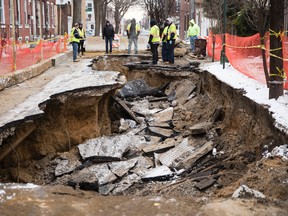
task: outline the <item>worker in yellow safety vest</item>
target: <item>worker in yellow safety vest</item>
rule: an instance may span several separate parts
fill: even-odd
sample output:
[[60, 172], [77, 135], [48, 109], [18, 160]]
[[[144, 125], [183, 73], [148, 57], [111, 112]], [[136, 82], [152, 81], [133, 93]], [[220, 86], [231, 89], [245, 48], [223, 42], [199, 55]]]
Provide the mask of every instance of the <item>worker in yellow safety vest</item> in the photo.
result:
[[71, 29], [70, 36], [70, 44], [72, 44], [73, 50], [73, 62], [79, 62], [79, 60], [77, 58], [78, 48], [80, 41], [81, 37], [79, 33], [79, 27], [78, 23], [75, 23], [73, 28]]
[[138, 37], [140, 33], [140, 26], [136, 21], [134, 17], [129, 25], [128, 23], [127, 30], [127, 36], [129, 41], [128, 42], [128, 54], [132, 53], [131, 52], [131, 48], [133, 42], [134, 44], [134, 48], [135, 54], [138, 54]]
[[193, 53], [195, 50], [195, 41], [198, 37], [200, 34], [200, 27], [195, 23], [194, 19], [191, 19], [189, 22], [189, 27], [187, 33], [187, 38], [188, 36], [190, 40], [190, 44], [191, 50]]
[[78, 48], [78, 54], [80, 57], [84, 55], [85, 47], [84, 48], [85, 37], [86, 39], [85, 31], [83, 27], [83, 24], [81, 23], [79, 23], [79, 27], [78, 31], [81, 38], [80, 41]]
[[164, 28], [161, 36], [162, 46], [162, 58], [163, 62], [167, 62], [168, 61], [167, 56], [167, 41], [168, 27], [168, 23], [166, 20], [164, 23]]
[[150, 22], [150, 33], [149, 40], [148, 42], [151, 48], [153, 62], [152, 60], [153, 65], [158, 63], [158, 47], [160, 43], [160, 30], [158, 26], [157, 27], [156, 22], [153, 18]]
[[169, 63], [174, 64], [174, 49], [175, 41], [177, 37], [177, 32], [176, 26], [173, 22], [171, 18], [167, 18], [166, 21], [168, 25], [167, 36], [167, 61], [168, 59]]

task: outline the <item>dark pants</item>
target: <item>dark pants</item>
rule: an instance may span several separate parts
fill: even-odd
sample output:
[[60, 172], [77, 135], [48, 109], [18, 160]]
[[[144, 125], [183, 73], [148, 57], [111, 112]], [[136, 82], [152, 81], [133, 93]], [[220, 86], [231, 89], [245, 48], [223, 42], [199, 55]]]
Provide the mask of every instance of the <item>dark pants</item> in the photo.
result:
[[167, 42], [167, 59], [170, 63], [174, 64], [174, 48], [175, 40], [171, 40]]
[[152, 56], [153, 62], [152, 60], [153, 64], [157, 64], [158, 60], [158, 48], [159, 44], [155, 44], [151, 43], [151, 48]]
[[82, 56], [84, 52], [84, 40], [80, 40], [80, 42], [78, 46], [78, 53], [79, 55], [81, 51]]
[[162, 60], [165, 61], [163, 62], [168, 61], [167, 54], [167, 43], [166, 42], [162, 42]]
[[106, 52], [107, 54], [108, 52], [108, 41], [109, 43], [109, 52], [112, 53], [112, 45], [113, 37], [105, 37]]

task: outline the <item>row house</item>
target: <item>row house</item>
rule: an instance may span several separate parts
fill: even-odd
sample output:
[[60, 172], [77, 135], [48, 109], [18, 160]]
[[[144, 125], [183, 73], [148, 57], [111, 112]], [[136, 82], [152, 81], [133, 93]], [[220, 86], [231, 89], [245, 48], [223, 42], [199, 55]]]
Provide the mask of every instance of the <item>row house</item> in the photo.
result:
[[[1, 38], [11, 39], [12, 35], [12, 10], [14, 10], [15, 30], [15, 34], [16, 38], [19, 42], [23, 42], [34, 41], [38, 39], [40, 35], [40, 28], [42, 28], [42, 35], [44, 39], [47, 39], [55, 36], [56, 31], [55, 30], [57, 20], [56, 19], [57, 17], [55, 12], [57, 12], [57, 7], [54, 0], [42, 0], [41, 6], [39, 0], [14, 0], [14, 8], [12, 8], [11, 0], [0, 0], [0, 24], [1, 26], [0, 30]], [[40, 26], [40, 15], [42, 20], [42, 26]]]

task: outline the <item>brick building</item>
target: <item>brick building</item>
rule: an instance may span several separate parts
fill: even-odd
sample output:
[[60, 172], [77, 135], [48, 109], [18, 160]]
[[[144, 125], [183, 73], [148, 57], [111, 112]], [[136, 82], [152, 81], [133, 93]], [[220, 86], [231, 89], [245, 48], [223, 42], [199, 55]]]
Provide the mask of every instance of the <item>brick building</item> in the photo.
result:
[[[20, 42], [31, 41], [35, 40], [39, 37], [40, 33], [40, 16], [42, 20], [42, 34], [44, 39], [50, 38], [55, 36], [56, 17], [57, 8], [55, 4], [55, 0], [43, 0], [41, 6], [39, 0], [14, 0], [14, 9], [15, 29], [15, 33], [16, 39]], [[1, 27], [0, 32], [2, 38], [4, 37], [11, 40], [12, 34], [12, 9], [10, 0], [0, 0], [0, 23]], [[42, 17], [41, 15], [42, 10]]]

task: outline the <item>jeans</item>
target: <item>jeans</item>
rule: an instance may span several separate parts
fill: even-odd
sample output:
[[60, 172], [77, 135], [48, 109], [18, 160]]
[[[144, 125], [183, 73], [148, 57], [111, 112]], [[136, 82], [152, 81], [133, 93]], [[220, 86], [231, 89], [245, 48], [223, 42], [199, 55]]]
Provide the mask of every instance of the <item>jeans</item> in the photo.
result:
[[199, 37], [195, 36], [190, 36], [190, 44], [192, 52], [196, 51], [195, 50], [195, 40]]
[[109, 52], [112, 53], [112, 45], [113, 37], [105, 37], [106, 52], [107, 54], [108, 52], [108, 41], [109, 43]]
[[138, 38], [136, 37], [131, 37], [130, 35], [128, 45], [128, 54], [132, 53], [131, 52], [132, 43], [134, 43], [134, 50], [136, 55], [138, 52]]
[[72, 42], [73, 54], [73, 60], [74, 62], [77, 58], [78, 48], [78, 43], [76, 42]]
[[167, 45], [167, 61], [171, 62], [170, 63], [174, 64], [174, 50], [175, 40], [170, 40], [169, 42], [168, 40], [166, 47]]

